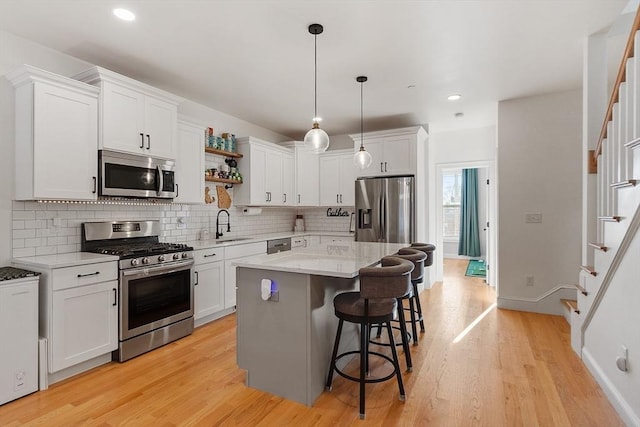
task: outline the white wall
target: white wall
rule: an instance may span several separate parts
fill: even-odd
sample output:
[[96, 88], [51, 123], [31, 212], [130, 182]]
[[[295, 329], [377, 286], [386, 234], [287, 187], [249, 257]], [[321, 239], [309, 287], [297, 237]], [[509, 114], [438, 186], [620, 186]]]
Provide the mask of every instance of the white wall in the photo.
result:
[[[571, 91], [499, 102], [498, 111], [498, 240], [498, 307], [557, 314], [563, 313], [559, 298], [575, 297], [575, 291], [561, 290], [548, 297], [544, 297], [561, 285], [573, 284], [577, 280], [581, 257], [581, 178], [582, 168], [581, 137], [581, 91]], [[542, 213], [542, 223], [525, 223], [525, 213]], [[526, 286], [526, 276], [534, 276], [534, 286]]]
[[[477, 167], [482, 167], [486, 168], [488, 176], [482, 179], [489, 179], [494, 182], [495, 171], [496, 141], [496, 126], [486, 127], [430, 134], [429, 147], [429, 217], [434, 219], [429, 226], [429, 235], [433, 236], [432, 241], [436, 246], [433, 270], [433, 280], [441, 281], [443, 277], [443, 269], [444, 247], [442, 236], [442, 183], [441, 174], [443, 170], [454, 168]], [[490, 187], [490, 204], [495, 207], [495, 186]], [[495, 242], [489, 246], [495, 248]], [[495, 216], [495, 208], [491, 214]]]

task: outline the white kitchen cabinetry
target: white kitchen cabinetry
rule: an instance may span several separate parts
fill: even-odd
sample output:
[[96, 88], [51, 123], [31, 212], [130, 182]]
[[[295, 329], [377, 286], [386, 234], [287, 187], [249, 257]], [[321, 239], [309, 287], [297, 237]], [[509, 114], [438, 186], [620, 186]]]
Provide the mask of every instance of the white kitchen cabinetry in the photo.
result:
[[327, 243], [346, 242], [352, 242], [356, 239], [355, 238], [351, 236], [338, 236], [322, 235], [324, 236], [320, 236], [320, 243]]
[[225, 276], [224, 280], [225, 284], [225, 301], [224, 308], [231, 308], [236, 306], [236, 289], [237, 285], [236, 280], [236, 268], [233, 262], [239, 258], [266, 253], [267, 246], [265, 242], [256, 242], [258, 243], [253, 243], [230, 246], [227, 247], [225, 251]]
[[[418, 166], [418, 144], [424, 144], [426, 139], [426, 133], [422, 127], [412, 127], [407, 128], [365, 133], [362, 138], [366, 150], [372, 155], [373, 161], [369, 168], [362, 170], [357, 169], [357, 176], [413, 175], [417, 174]], [[361, 134], [350, 135], [354, 142], [354, 150], [359, 151], [361, 140]]]
[[238, 138], [238, 151], [242, 153], [244, 157], [238, 160], [238, 169], [243, 173], [243, 185], [234, 189], [235, 205], [273, 206], [294, 206], [293, 161], [293, 154], [291, 150], [281, 146], [252, 137]]
[[76, 79], [100, 87], [100, 111], [99, 148], [137, 154], [142, 154], [160, 158], [175, 159], [177, 147], [177, 106], [181, 99], [171, 94], [100, 67], [94, 67], [74, 77]]
[[194, 254], [194, 275], [195, 273], [194, 288], [194, 320], [198, 320], [205, 317], [220, 311], [224, 309], [224, 261], [225, 247], [196, 250]]
[[290, 142], [285, 145], [294, 150], [294, 156], [295, 198], [294, 202], [296, 206], [318, 206], [320, 198], [319, 195], [320, 190], [319, 183], [320, 179], [319, 164], [319, 155], [310, 151], [309, 149], [305, 147], [303, 142]]
[[203, 175], [205, 166], [203, 146], [204, 146], [204, 128], [186, 121], [180, 121], [178, 124], [178, 138], [177, 155], [175, 169], [175, 175], [177, 195], [174, 199], [176, 203], [199, 204], [204, 203], [204, 182]]
[[6, 76], [16, 87], [15, 105], [16, 109], [15, 167], [15, 199], [20, 200], [49, 199], [74, 200], [95, 200], [97, 195], [97, 161], [98, 97], [98, 89], [89, 85], [29, 66], [25, 66]]
[[325, 206], [354, 206], [355, 202], [355, 166], [353, 163], [353, 152], [350, 150], [336, 150], [321, 154], [319, 159], [320, 171], [320, 205]]
[[4, 347], [0, 353], [0, 405], [38, 390], [38, 277], [29, 277], [21, 279], [0, 282], [0, 341]]
[[[95, 262], [62, 267], [47, 267], [39, 263], [34, 264], [29, 261], [14, 260], [14, 264], [22, 268], [40, 272], [40, 336], [47, 339], [48, 353], [48, 373], [53, 374], [103, 355], [109, 354], [118, 347], [118, 272], [117, 261], [98, 262], [99, 256], [88, 254]], [[67, 254], [71, 257], [76, 254]]]

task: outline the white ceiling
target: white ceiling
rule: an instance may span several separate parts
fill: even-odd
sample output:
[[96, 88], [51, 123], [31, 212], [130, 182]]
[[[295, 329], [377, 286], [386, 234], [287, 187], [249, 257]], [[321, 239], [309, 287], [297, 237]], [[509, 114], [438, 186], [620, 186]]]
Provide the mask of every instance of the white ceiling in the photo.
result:
[[[311, 125], [313, 114], [313, 61], [314, 37], [307, 32], [308, 24], [321, 23], [325, 32], [318, 36], [318, 111], [323, 118], [322, 127], [331, 135], [360, 132], [360, 88], [354, 77], [363, 74], [370, 78], [364, 87], [365, 131], [429, 123], [431, 131], [483, 126], [495, 124], [497, 101], [581, 87], [584, 37], [607, 28], [623, 10], [628, 0], [445, 0], [441, 1], [361, 0], [117, 0], [0, 0], [0, 28], [76, 57], [113, 70], [298, 140]], [[115, 7], [127, 7], [137, 15], [136, 22], [128, 23], [116, 19], [110, 10]], [[453, 103], [445, 98], [451, 93], [462, 93], [463, 99]], [[464, 112], [464, 118], [454, 118], [455, 112]]]

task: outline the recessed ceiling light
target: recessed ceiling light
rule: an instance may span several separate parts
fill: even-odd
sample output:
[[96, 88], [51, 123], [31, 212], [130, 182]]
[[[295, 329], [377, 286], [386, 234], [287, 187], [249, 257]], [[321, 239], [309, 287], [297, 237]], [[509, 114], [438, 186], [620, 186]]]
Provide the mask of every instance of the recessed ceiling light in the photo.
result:
[[120, 8], [118, 8], [113, 10], [114, 15], [119, 18], [125, 21], [134, 21], [135, 19], [135, 14], [132, 12], [126, 9]]
[[461, 99], [462, 96], [459, 94], [452, 94], [454, 95], [449, 95], [447, 98], [448, 100], [453, 101]]

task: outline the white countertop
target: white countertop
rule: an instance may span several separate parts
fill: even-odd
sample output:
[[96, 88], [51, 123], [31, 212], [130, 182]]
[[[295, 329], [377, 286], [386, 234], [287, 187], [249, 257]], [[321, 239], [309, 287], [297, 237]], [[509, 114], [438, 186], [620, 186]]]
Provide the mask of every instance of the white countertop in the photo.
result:
[[358, 276], [360, 268], [372, 266], [378, 263], [382, 257], [396, 253], [401, 248], [408, 247], [408, 244], [361, 242], [334, 242], [325, 243], [304, 248], [297, 248], [293, 250], [270, 255], [260, 255], [242, 258], [233, 262], [234, 266], [276, 271], [281, 271], [305, 274], [350, 278]]
[[[297, 232], [289, 231], [287, 232], [281, 232], [262, 234], [250, 236], [228, 236], [226, 233], [222, 238], [223, 242], [218, 242], [214, 239], [189, 241], [185, 243], [194, 248], [194, 250], [216, 248], [244, 244], [253, 243], [282, 238], [308, 236], [312, 235], [321, 236], [354, 237], [356, 233], [346, 232], [307, 231], [303, 232]], [[226, 242], [224, 240], [228, 238], [231, 239], [240, 239]]]
[[119, 256], [99, 254], [86, 252], [75, 252], [71, 253], [67, 253], [50, 255], [45, 255], [30, 257], [13, 258], [12, 263], [15, 265], [28, 265], [43, 268], [59, 268], [82, 265], [119, 260]]

